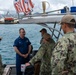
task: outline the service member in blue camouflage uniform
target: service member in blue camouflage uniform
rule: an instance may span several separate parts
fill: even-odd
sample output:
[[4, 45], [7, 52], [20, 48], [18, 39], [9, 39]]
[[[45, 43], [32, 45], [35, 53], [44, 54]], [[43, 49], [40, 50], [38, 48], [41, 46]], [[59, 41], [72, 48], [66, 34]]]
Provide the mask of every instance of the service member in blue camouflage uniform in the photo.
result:
[[51, 62], [52, 68], [51, 66], [52, 70], [52, 74], [50, 75], [76, 75], [76, 33], [74, 32], [74, 28], [76, 21], [75, 23], [75, 18], [71, 15], [66, 15], [62, 17], [61, 21], [61, 25], [62, 29], [65, 34], [61, 39], [59, 39], [53, 51], [52, 58], [51, 57]]
[[47, 33], [43, 35], [43, 40], [44, 44], [42, 44], [37, 53], [29, 62], [30, 63], [26, 63], [26, 66], [31, 65], [29, 64], [34, 65], [37, 61], [41, 61], [40, 71], [39, 75], [51, 75], [51, 61], [50, 63], [51, 58], [50, 58], [52, 54], [52, 49], [55, 43], [53, 39], [51, 38], [50, 34]]

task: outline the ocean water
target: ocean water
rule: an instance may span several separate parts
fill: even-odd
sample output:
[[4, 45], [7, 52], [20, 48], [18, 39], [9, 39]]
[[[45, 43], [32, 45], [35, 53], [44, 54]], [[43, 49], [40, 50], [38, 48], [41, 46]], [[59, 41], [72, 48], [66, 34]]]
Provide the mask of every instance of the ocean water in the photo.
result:
[[[24, 28], [26, 32], [26, 37], [28, 37], [31, 42], [31, 43], [33, 46], [33, 50], [38, 50], [38, 49], [40, 45], [40, 43], [41, 35], [39, 31], [42, 29], [40, 28], [44, 28], [42, 26], [35, 24], [27, 24], [29, 25], [25, 24], [10, 24], [6, 25], [2, 24], [2, 26], [0, 23], [0, 37], [2, 37], [2, 40], [0, 42], [0, 53], [2, 56], [2, 60], [3, 64], [15, 64], [15, 59], [16, 59], [15, 55], [16, 55], [14, 50], [13, 47], [14, 40], [19, 36], [19, 28]], [[48, 33], [53, 34], [49, 31], [50, 30], [46, 28], [48, 31]], [[56, 31], [55, 33], [57, 33]]]

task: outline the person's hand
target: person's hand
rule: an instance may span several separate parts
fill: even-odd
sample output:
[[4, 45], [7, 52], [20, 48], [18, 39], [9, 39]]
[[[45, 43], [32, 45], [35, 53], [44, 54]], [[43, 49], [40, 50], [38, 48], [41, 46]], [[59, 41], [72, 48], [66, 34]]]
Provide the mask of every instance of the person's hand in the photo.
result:
[[62, 74], [63, 75], [68, 73], [68, 71], [63, 71]]
[[20, 55], [23, 57], [25, 57], [25, 55], [23, 54]]
[[29, 53], [25, 54], [22, 54], [22, 57], [27, 58], [28, 54]]
[[25, 63], [25, 65], [26, 67], [31, 65], [30, 64], [29, 62], [27, 63]]
[[28, 57], [28, 53], [24, 55], [26, 56], [23, 58], [27, 58]]

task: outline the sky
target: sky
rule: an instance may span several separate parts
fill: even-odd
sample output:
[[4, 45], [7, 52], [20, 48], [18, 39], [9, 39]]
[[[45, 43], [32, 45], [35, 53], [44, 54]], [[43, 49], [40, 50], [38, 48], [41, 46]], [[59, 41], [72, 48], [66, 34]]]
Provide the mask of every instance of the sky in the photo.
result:
[[[34, 4], [34, 11], [38, 12], [42, 10], [41, 6], [41, 2], [44, 1], [48, 2], [45, 4], [47, 4], [47, 8], [46, 11], [47, 11], [51, 10], [49, 11], [60, 9], [64, 7], [65, 6], [71, 7], [72, 5], [76, 6], [76, 0], [32, 0], [32, 1]], [[15, 9], [13, 4], [14, 0], [0, 0], [0, 10], [15, 10]], [[0, 11], [1, 12], [3, 13], [3, 11]], [[48, 3], [49, 3], [49, 4], [48, 5]]]

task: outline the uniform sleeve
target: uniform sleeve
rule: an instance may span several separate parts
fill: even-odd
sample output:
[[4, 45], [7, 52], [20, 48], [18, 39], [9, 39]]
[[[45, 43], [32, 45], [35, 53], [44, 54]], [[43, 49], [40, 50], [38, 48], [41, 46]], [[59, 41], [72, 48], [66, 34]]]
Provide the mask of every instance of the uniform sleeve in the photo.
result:
[[18, 41], [17, 38], [14, 42], [13, 48], [14, 47], [18, 47], [19, 43], [18, 45]]
[[28, 40], [28, 45], [32, 44], [31, 43], [29, 39]]
[[52, 75], [62, 75], [62, 71], [64, 70], [64, 64], [65, 60], [67, 57], [67, 52], [68, 44], [66, 40], [62, 40], [61, 42], [61, 39], [55, 47], [52, 55], [51, 62], [52, 71]]
[[2, 75], [3, 71], [3, 65], [2, 67], [3, 63], [2, 65], [2, 59], [0, 54], [0, 75]]
[[30, 62], [33, 66], [35, 62], [40, 61], [43, 57], [43, 56], [45, 53], [45, 48], [44, 47], [40, 47], [37, 53], [29, 62]]
[[41, 45], [43, 42], [43, 38], [41, 38], [40, 43]]

